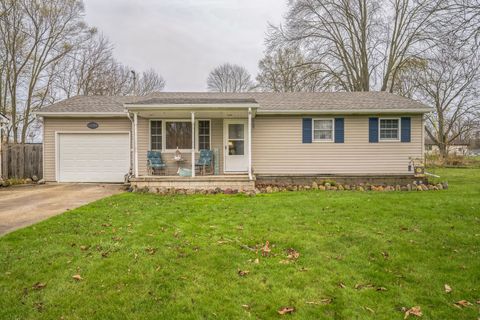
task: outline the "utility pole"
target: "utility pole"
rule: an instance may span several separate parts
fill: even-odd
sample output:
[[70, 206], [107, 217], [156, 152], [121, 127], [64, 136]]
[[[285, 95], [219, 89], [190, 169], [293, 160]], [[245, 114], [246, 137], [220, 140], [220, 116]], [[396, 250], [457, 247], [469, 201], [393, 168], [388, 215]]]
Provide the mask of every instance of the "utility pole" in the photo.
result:
[[133, 70], [131, 70], [132, 75], [133, 79], [133, 90], [132, 95], [136, 95], [136, 72]]

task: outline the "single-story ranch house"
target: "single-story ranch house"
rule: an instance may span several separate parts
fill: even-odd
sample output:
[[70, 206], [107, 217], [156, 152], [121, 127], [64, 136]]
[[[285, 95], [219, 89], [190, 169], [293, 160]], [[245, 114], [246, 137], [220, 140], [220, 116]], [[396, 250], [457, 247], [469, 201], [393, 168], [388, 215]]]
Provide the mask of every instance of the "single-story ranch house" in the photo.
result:
[[147, 96], [76, 96], [44, 108], [36, 115], [43, 118], [44, 174], [45, 181], [70, 182], [122, 182], [127, 178], [136, 186], [193, 188], [224, 187], [253, 188], [256, 181], [328, 177], [332, 179], [344, 177], [358, 178], [414, 178], [413, 161], [423, 162], [424, 148], [424, 114], [430, 111], [429, 107], [409, 99], [383, 92], [330, 93], [154, 93]]

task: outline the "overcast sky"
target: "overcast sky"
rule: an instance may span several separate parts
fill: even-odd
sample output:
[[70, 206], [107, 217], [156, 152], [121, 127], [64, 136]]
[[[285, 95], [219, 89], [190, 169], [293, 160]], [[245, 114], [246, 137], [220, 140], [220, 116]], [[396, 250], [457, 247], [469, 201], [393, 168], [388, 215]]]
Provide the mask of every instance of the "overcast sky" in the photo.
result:
[[217, 65], [228, 62], [245, 66], [255, 78], [257, 71], [257, 65], [264, 52], [264, 40], [268, 22], [279, 23], [286, 10], [286, 0], [84, 0], [86, 8], [86, 19], [89, 24], [96, 27], [108, 37], [115, 47], [115, 55], [118, 60], [138, 70], [153, 68], [164, 77], [167, 83], [166, 91], [206, 91], [206, 79], [210, 71]]

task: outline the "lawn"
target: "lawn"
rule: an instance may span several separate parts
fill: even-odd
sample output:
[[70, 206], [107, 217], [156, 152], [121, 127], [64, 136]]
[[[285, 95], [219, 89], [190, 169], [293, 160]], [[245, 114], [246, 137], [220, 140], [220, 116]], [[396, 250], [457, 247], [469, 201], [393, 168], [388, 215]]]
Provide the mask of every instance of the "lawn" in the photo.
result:
[[[171, 196], [125, 193], [96, 202], [0, 238], [0, 319], [258, 319], [281, 318], [316, 319], [403, 319], [406, 309], [419, 305], [423, 314], [422, 319], [475, 319], [479, 318], [480, 282], [480, 169], [435, 169], [449, 184], [449, 190], [422, 192], [357, 192], [313, 191], [267, 194], [251, 197], [241, 195]], [[253, 248], [262, 248], [266, 241], [270, 241], [271, 253], [265, 257]], [[295, 307], [294, 313], [281, 316], [276, 311], [285, 306]], [[461, 299], [473, 304], [462, 308], [453, 304]], [[445, 293], [445, 283], [453, 289], [450, 293]], [[79, 274], [83, 280], [72, 279]], [[242, 276], [238, 271], [249, 271]]]

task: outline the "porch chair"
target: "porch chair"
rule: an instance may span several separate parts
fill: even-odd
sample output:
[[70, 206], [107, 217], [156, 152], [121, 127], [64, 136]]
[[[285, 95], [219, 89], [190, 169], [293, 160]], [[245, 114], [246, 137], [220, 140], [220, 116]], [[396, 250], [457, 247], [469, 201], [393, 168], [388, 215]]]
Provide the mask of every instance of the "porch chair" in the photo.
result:
[[156, 170], [163, 171], [164, 175], [166, 174], [166, 165], [163, 160], [161, 156], [161, 153], [156, 151], [148, 151], [147, 154], [147, 164], [149, 172], [149, 174], [154, 175], [155, 175]]
[[195, 164], [195, 167], [199, 169], [202, 175], [206, 175], [206, 170], [208, 167], [209, 172], [207, 173], [212, 174], [213, 172], [213, 152], [210, 150], [205, 149], [201, 149], [199, 153], [199, 157]]

